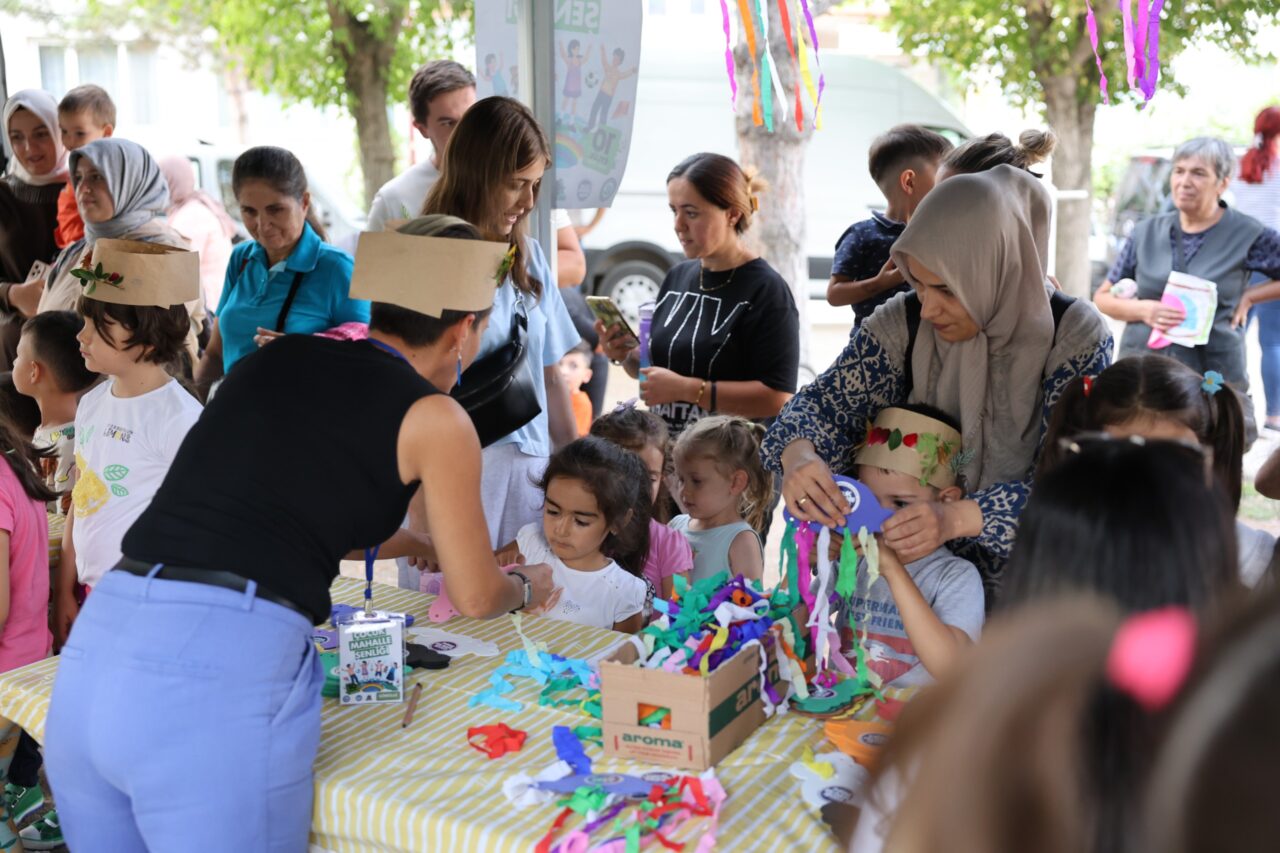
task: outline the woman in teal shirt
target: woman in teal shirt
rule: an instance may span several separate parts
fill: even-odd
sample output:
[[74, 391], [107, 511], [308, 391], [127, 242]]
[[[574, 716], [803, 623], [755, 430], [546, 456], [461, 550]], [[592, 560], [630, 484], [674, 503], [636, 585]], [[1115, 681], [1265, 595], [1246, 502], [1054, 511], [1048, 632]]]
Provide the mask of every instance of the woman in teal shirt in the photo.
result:
[[256, 348], [285, 333], [312, 334], [349, 322], [369, 322], [369, 302], [348, 298], [353, 261], [349, 254], [324, 242], [319, 226], [309, 215], [310, 198], [302, 165], [290, 151], [265, 145], [245, 151], [234, 163], [232, 185], [243, 221], [253, 240], [238, 245], [232, 252], [210, 342], [196, 372], [197, 383], [204, 388]]

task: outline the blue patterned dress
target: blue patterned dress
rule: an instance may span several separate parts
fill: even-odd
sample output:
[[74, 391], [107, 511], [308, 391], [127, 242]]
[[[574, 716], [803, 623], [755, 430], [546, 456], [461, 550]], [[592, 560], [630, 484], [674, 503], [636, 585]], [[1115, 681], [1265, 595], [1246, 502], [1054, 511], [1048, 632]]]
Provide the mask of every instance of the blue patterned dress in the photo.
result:
[[[868, 424], [883, 408], [908, 402], [903, 365], [908, 334], [903, 306], [904, 295], [884, 305], [853, 333], [844, 351], [828, 369], [787, 403], [765, 438], [761, 453], [767, 466], [780, 474], [782, 451], [795, 440], [808, 439], [833, 472], [849, 471]], [[955, 554], [973, 562], [981, 571], [989, 607], [998, 594], [1004, 564], [1008, 559], [1016, 534], [1018, 519], [1028, 499], [1036, 459], [1030, 459], [1024, 479], [995, 484], [967, 495], [981, 507], [984, 528], [979, 536], [946, 543]], [[1064, 314], [1043, 374], [1043, 398], [1040, 431], [1042, 441], [1052, 408], [1068, 382], [1077, 377], [1096, 375], [1112, 363], [1113, 339], [1104, 319], [1092, 305], [1080, 299]]]

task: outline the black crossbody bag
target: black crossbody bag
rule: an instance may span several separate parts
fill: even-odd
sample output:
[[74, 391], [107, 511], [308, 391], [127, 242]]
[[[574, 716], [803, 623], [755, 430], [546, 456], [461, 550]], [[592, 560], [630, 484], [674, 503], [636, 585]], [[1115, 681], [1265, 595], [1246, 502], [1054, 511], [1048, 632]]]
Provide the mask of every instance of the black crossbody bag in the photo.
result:
[[460, 382], [451, 390], [451, 396], [465, 408], [471, 418], [483, 448], [527, 425], [542, 412], [531, 371], [526, 367], [528, 346], [528, 321], [523, 296], [516, 290], [520, 309], [513, 317], [509, 341], [499, 349], [477, 360], [463, 374]]

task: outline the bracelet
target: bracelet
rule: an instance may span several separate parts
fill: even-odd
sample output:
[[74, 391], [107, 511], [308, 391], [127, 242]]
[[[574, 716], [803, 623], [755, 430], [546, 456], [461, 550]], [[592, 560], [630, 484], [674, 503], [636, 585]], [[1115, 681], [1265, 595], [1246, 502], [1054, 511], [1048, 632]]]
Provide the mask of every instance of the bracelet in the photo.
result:
[[694, 407], [698, 406], [707, 387], [707, 381], [702, 379], [698, 393], [693, 402]]
[[713, 413], [717, 410], [717, 383], [713, 380], [711, 384], [710, 403], [710, 407], [709, 411]]
[[532, 585], [527, 576], [520, 572], [514, 570], [508, 573], [508, 576], [514, 577], [520, 580], [522, 584], [522, 591], [523, 599], [521, 605], [509, 612], [514, 613], [526, 609], [531, 602], [532, 594]]

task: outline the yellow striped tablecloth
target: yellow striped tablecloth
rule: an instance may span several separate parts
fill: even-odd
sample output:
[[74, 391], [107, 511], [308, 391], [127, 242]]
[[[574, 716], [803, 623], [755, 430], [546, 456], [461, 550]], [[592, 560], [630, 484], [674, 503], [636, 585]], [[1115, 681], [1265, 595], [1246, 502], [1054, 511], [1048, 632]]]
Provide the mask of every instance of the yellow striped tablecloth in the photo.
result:
[[[406, 684], [423, 683], [423, 694], [409, 729], [401, 729], [404, 705], [345, 707], [326, 697], [322, 711], [322, 734], [315, 766], [315, 801], [311, 842], [335, 853], [362, 851], [529, 851], [549, 827], [560, 809], [555, 804], [515, 810], [500, 792], [504, 780], [517, 772], [537, 773], [557, 759], [550, 735], [552, 725], [588, 725], [591, 719], [570, 710], [538, 707], [539, 686], [531, 679], [513, 678], [516, 690], [508, 695], [525, 705], [520, 713], [501, 712], [487, 706], [468, 707], [468, 699], [489, 685], [489, 674], [521, 643], [508, 619], [480, 621], [458, 617], [439, 627], [496, 643], [502, 652], [495, 658], [462, 657], [444, 671], [414, 671]], [[818, 814], [800, 800], [800, 784], [787, 770], [807, 745], [820, 752], [828, 748], [820, 722], [791, 714], [771, 719], [715, 769], [728, 794], [717, 835], [719, 849], [834, 851], [839, 847]], [[0, 716], [13, 720], [42, 742], [57, 658], [0, 674]], [[583, 658], [608, 649], [621, 639], [617, 633], [546, 619], [525, 619], [526, 633], [560, 655]], [[466, 728], [501, 722], [529, 733], [522, 752], [492, 760], [466, 744]], [[377, 584], [373, 598], [378, 609], [412, 613], [425, 625], [432, 596]], [[333, 601], [361, 605], [363, 583], [341, 577], [332, 586]], [[586, 747], [598, 770], [639, 773], [653, 767], [602, 758], [600, 747]], [[706, 828], [706, 819], [694, 819], [673, 834], [675, 841], [695, 841]]]

